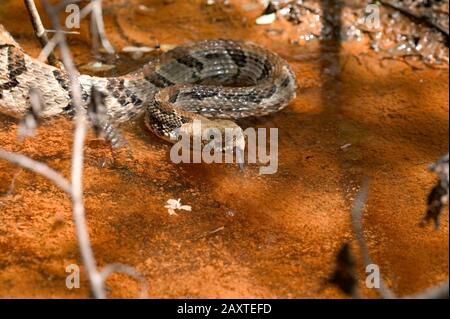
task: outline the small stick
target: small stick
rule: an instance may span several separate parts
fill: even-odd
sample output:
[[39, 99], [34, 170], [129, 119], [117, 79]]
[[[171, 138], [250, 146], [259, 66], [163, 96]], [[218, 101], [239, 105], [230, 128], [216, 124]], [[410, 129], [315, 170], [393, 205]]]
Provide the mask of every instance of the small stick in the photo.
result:
[[447, 280], [448, 281], [437, 285], [417, 294], [403, 297], [402, 299], [449, 299], [449, 281]]
[[83, 262], [86, 268], [94, 297], [98, 299], [102, 299], [106, 298], [104, 283], [100, 274], [97, 269], [95, 258], [90, 243], [85, 214], [85, 210], [83, 200], [83, 181], [84, 141], [87, 129], [85, 122], [86, 121], [83, 106], [80, 83], [79, 83], [76, 69], [62, 29], [59, 22], [57, 14], [52, 6], [50, 6], [47, 0], [41, 0], [53, 25], [60, 37], [59, 46], [63, 63], [69, 77], [73, 103], [76, 111], [75, 118], [75, 124], [74, 141], [72, 153], [71, 187], [73, 214], [74, 221], [81, 254]]
[[[35, 34], [38, 39], [40, 43], [42, 48], [46, 47], [49, 41], [46, 30], [43, 25], [39, 14], [35, 4], [33, 0], [24, 0], [26, 7], [30, 17], [31, 21]], [[56, 58], [53, 52], [49, 52], [47, 58], [48, 63], [56, 67], [59, 67], [59, 62]]]
[[15, 173], [12, 180], [9, 188], [6, 194], [9, 195], [13, 195], [14, 191], [15, 191], [15, 187], [16, 181], [18, 177], [22, 172], [21, 168], [17, 173]]
[[[362, 186], [355, 200], [351, 215], [353, 230], [360, 248], [360, 250], [364, 260], [365, 267], [373, 263], [369, 255], [368, 248], [363, 235], [362, 222], [361, 223], [364, 207], [366, 203], [368, 194], [368, 182], [366, 181]], [[387, 287], [385, 285], [380, 277], [380, 288], [377, 289], [378, 292], [383, 299], [392, 299], [396, 298], [394, 293]]]
[[34, 172], [46, 178], [51, 181], [62, 190], [71, 196], [71, 186], [69, 182], [59, 173], [44, 164], [31, 159], [23, 155], [13, 153], [0, 149], [0, 158], [22, 167], [26, 169]]
[[220, 227], [219, 227], [215, 229], [204, 233], [200, 235], [195, 238], [194, 237], [194, 241], [196, 241], [203, 238], [216, 233], [220, 231], [224, 230], [224, 228], [226, 227], [222, 226]]
[[110, 275], [114, 273], [120, 273], [124, 274], [133, 278], [139, 282], [141, 287], [140, 290], [140, 299], [146, 298], [148, 291], [148, 286], [146, 281], [144, 277], [138, 272], [133, 268], [123, 264], [118, 263], [114, 263], [108, 265], [104, 267], [100, 273], [103, 282], [105, 282]]
[[101, 0], [91, 0], [91, 15], [90, 28], [92, 37], [93, 45], [93, 50], [96, 55], [99, 46], [98, 41], [100, 40], [102, 47], [106, 50], [108, 54], [114, 54], [115, 50], [114, 49], [107, 38], [105, 33], [103, 17], [102, 10], [102, 4]]
[[[367, 200], [368, 190], [367, 180], [362, 186], [355, 200], [354, 207], [352, 211], [352, 225], [364, 260], [365, 266], [372, 264], [371, 258], [370, 258], [367, 245], [364, 239], [361, 221], [364, 207]], [[448, 299], [449, 295], [449, 283], [447, 279], [447, 282], [441, 283], [416, 294], [402, 297], [400, 299]], [[380, 295], [384, 299], [390, 299], [397, 298], [395, 294], [385, 285], [380, 277], [380, 288], [377, 289]]]
[[[107, 265], [102, 271], [98, 271], [89, 238], [83, 200], [83, 183], [84, 141], [87, 129], [86, 124], [86, 116], [81, 95], [81, 89], [76, 68], [73, 61], [72, 56], [67, 44], [64, 32], [61, 28], [55, 7], [50, 6], [47, 0], [41, 0], [49, 16], [56, 31], [55, 37], [49, 42], [47, 37], [44, 47], [44, 53], [40, 56], [45, 56], [50, 53], [54, 47], [59, 46], [63, 63], [70, 81], [70, 86], [72, 102], [76, 110], [74, 139], [72, 161], [71, 182], [56, 171], [44, 164], [31, 159], [23, 155], [13, 153], [0, 149], [0, 158], [34, 172], [48, 179], [69, 195], [72, 202], [73, 215], [78, 243], [82, 259], [87, 272], [92, 292], [95, 298], [106, 298], [105, 286], [105, 279], [113, 272], [121, 272], [139, 280], [141, 285], [141, 297], [147, 295], [147, 284], [142, 276], [135, 270], [129, 266], [118, 264]], [[32, 11], [36, 13], [34, 2], [31, 0], [30, 15]], [[43, 33], [37, 32], [39, 40]], [[38, 14], [36, 19], [31, 20], [40, 22]]]

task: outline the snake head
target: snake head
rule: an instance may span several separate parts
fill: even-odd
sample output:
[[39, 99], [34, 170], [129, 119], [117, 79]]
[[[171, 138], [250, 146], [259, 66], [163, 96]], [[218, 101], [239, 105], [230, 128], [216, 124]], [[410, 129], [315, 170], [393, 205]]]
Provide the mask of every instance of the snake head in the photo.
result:
[[220, 119], [208, 120], [202, 123], [202, 143], [204, 148], [207, 145], [214, 146], [215, 152], [220, 150], [227, 155], [228, 153], [231, 159], [235, 149], [236, 151], [236, 160], [242, 171], [243, 167], [245, 146], [245, 140], [242, 128], [232, 121]]
[[236, 150], [236, 161], [239, 165], [241, 169], [243, 169], [245, 142], [244, 134], [242, 128], [232, 121], [219, 119], [211, 120], [202, 117], [182, 125], [173, 131], [171, 133], [171, 141], [177, 141], [181, 135], [185, 138], [189, 137], [190, 144], [193, 151], [206, 152], [214, 150], [214, 154], [225, 153], [225, 159], [227, 162], [227, 154], [230, 161], [233, 158], [234, 150]]

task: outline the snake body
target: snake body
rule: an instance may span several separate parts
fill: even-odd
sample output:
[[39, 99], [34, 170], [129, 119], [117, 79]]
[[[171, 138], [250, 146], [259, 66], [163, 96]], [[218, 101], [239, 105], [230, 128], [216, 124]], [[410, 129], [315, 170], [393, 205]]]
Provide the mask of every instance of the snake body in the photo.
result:
[[[173, 130], [190, 123], [195, 119], [226, 125], [234, 122], [219, 119], [234, 119], [251, 116], [262, 116], [282, 109], [294, 98], [297, 86], [295, 76], [288, 63], [274, 53], [252, 43], [222, 40], [208, 40], [179, 46], [161, 55], [137, 71], [118, 77], [98, 77], [79, 74], [78, 78], [81, 88], [83, 99], [87, 106], [90, 100], [92, 88], [102, 92], [108, 118], [115, 123], [119, 123], [131, 120], [143, 115], [148, 128], [160, 137], [167, 140]], [[74, 114], [68, 75], [62, 70], [46, 64], [27, 55], [9, 33], [0, 24], [0, 112], [19, 117], [24, 115], [30, 109], [29, 94], [31, 88], [40, 89], [43, 99], [43, 107], [40, 117], [45, 118], [63, 114], [70, 115]]]

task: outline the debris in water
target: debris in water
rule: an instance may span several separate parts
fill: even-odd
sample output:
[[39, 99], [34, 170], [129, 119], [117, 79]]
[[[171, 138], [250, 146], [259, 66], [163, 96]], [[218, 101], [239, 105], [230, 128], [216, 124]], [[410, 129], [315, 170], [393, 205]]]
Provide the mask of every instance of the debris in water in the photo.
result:
[[169, 199], [167, 202], [168, 205], [163, 206], [168, 209], [169, 216], [170, 215], [179, 215], [174, 211], [176, 210], [180, 210], [191, 211], [192, 209], [190, 205], [182, 205], [179, 198], [178, 200], [173, 199]]
[[154, 50], [154, 48], [147, 47], [145, 46], [139, 47], [131, 46], [127, 46], [122, 49], [122, 52], [129, 53], [130, 53], [132, 58], [136, 60], [141, 58], [145, 53], [148, 53]]
[[100, 72], [104, 72], [109, 71], [117, 67], [115, 65], [105, 64], [99, 61], [94, 61], [80, 67], [80, 70], [83, 71]]
[[177, 48], [177, 45], [171, 44], [162, 44], [157, 47], [163, 52], [166, 52], [171, 50], [175, 48], [176, 46]]

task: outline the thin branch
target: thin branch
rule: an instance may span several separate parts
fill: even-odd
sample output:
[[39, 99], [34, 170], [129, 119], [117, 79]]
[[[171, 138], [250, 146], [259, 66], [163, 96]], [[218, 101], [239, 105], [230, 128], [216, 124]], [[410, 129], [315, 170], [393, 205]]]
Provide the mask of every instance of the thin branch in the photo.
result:
[[22, 172], [24, 170], [20, 169], [19, 169], [17, 173], [15, 173], [13, 177], [10, 185], [7, 192], [6, 191], [6, 195], [12, 195], [15, 191], [15, 187], [17, 179]]
[[[363, 232], [361, 220], [368, 193], [368, 185], [367, 180], [362, 186], [355, 200], [352, 212], [352, 225], [356, 237], [366, 266], [373, 263], [369, 255], [368, 248], [363, 236]], [[426, 290], [413, 295], [401, 297], [403, 299], [449, 299], [449, 281], [439, 284]], [[388, 288], [386, 286], [380, 277], [380, 288], [377, 290], [382, 298], [387, 299], [397, 298], [393, 292]]]
[[402, 299], [449, 299], [449, 281], [445, 282], [437, 285], [417, 294], [412, 295], [408, 296], [402, 297]]
[[[54, 48], [59, 46], [63, 63], [69, 77], [72, 102], [76, 111], [75, 118], [75, 129], [72, 156], [71, 183], [57, 172], [42, 163], [33, 160], [25, 156], [8, 152], [0, 149], [0, 158], [32, 171], [45, 177], [53, 182], [70, 196], [72, 203], [73, 215], [80, 252], [86, 269], [94, 298], [107, 298], [104, 287], [105, 279], [113, 272], [122, 272], [139, 280], [141, 287], [141, 296], [144, 297], [147, 293], [147, 285], [144, 278], [133, 268], [119, 264], [107, 265], [102, 272], [97, 271], [96, 262], [92, 250], [87, 229], [83, 199], [83, 178], [84, 144], [87, 129], [86, 124], [87, 120], [81, 93], [81, 88], [78, 78], [78, 72], [75, 66], [63, 31], [59, 22], [56, 8], [49, 5], [48, 1], [42, 0], [43, 5], [56, 31], [55, 35], [50, 42], [44, 36], [45, 32], [33, 1], [27, 1], [31, 19], [36, 27], [34, 32], [44, 46], [39, 58], [50, 57]], [[103, 33], [103, 21], [96, 20], [98, 28]], [[93, 6], [91, 2], [83, 13], [87, 14]], [[97, 11], [96, 17], [102, 19], [101, 12], [101, 6]], [[100, 6], [102, 2], [94, 1]]]
[[[352, 226], [364, 260], [365, 267], [373, 263], [369, 255], [368, 248], [363, 235], [362, 222], [362, 217], [364, 208], [367, 200], [368, 194], [368, 183], [369, 182], [365, 181], [356, 197], [352, 211], [351, 215], [352, 217]], [[395, 294], [388, 288], [385, 285], [381, 277], [380, 280], [380, 288], [377, 289], [381, 297], [385, 299], [390, 299], [395, 298]]]
[[[38, 39], [40, 43], [42, 48], [46, 47], [49, 41], [46, 31], [43, 25], [35, 4], [33, 0], [24, 0], [26, 7], [30, 17], [35, 34]], [[47, 60], [49, 64], [58, 67], [59, 63], [52, 51], [47, 53]]]
[[95, 50], [98, 46], [97, 42], [99, 38], [104, 49], [110, 54], [114, 54], [115, 50], [114, 49], [107, 38], [105, 33], [103, 16], [102, 9], [102, 0], [91, 0], [92, 7], [91, 16], [91, 29], [93, 41], [94, 48]]
[[56, 33], [47, 43], [43, 48], [40, 53], [38, 57], [38, 60], [41, 61], [48, 60], [48, 57], [53, 54], [54, 49], [56, 48], [61, 40], [60, 33]]
[[17, 165], [21, 167], [34, 172], [46, 178], [51, 181], [62, 190], [71, 196], [72, 191], [70, 183], [61, 174], [44, 164], [31, 159], [23, 155], [13, 153], [0, 149], [0, 158]]
[[60, 38], [59, 45], [62, 60], [69, 77], [73, 103], [76, 111], [75, 118], [75, 123], [74, 142], [72, 154], [72, 166], [71, 175], [72, 181], [71, 185], [73, 213], [77, 236], [83, 261], [91, 284], [92, 292], [95, 298], [103, 299], [106, 297], [104, 287], [104, 283], [97, 269], [95, 260], [90, 243], [85, 216], [85, 210], [83, 202], [83, 189], [82, 185], [83, 178], [84, 144], [84, 140], [86, 133], [85, 116], [85, 112], [82, 106], [81, 90], [77, 72], [63, 32], [58, 19], [57, 12], [48, 4], [47, 0], [41, 0], [52, 23]]
[[146, 281], [144, 277], [138, 272], [133, 268], [123, 264], [118, 263], [114, 263], [108, 265], [104, 267], [100, 273], [101, 277], [104, 283], [108, 277], [114, 273], [121, 273], [129, 276], [133, 278], [139, 282], [140, 286], [140, 298], [142, 299], [146, 297], [148, 293], [148, 286]]

